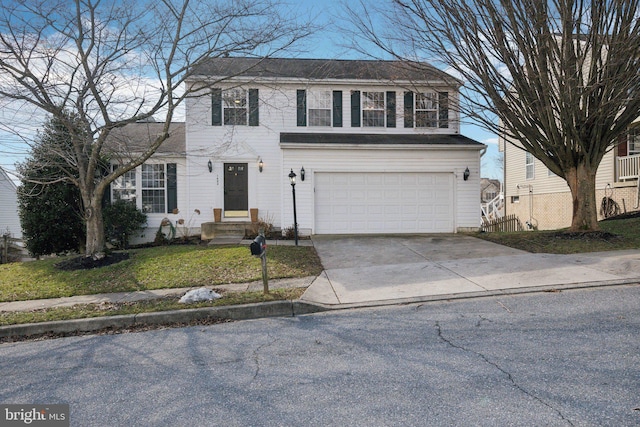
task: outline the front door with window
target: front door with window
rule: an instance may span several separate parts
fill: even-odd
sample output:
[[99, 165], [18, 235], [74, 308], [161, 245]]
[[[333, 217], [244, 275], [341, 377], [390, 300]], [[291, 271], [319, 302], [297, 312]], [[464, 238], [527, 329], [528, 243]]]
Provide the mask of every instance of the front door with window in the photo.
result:
[[224, 208], [226, 217], [241, 216], [248, 216], [248, 188], [247, 163], [225, 163], [224, 190]]

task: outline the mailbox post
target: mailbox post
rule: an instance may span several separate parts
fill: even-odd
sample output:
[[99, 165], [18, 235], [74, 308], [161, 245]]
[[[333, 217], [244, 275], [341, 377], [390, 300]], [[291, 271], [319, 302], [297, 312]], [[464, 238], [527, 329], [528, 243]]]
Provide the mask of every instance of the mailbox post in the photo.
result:
[[264, 293], [267, 294], [269, 293], [268, 282], [267, 268], [266, 255], [266, 240], [263, 234], [259, 234], [250, 245], [251, 255], [260, 257], [262, 266], [262, 277], [264, 289]]

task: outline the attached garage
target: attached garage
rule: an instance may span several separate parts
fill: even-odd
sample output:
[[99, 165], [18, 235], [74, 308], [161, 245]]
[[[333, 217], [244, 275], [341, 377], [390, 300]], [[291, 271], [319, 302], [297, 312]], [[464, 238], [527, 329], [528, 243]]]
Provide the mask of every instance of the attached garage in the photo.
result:
[[425, 233], [454, 232], [454, 177], [452, 173], [419, 173], [365, 172], [354, 173], [344, 172], [336, 172], [324, 173], [320, 172], [315, 174], [315, 233], [320, 234], [368, 234], [391, 233]]
[[[448, 233], [477, 230], [480, 223], [480, 158], [484, 145], [460, 135], [348, 134], [294, 134], [282, 133], [281, 138], [283, 161], [281, 176], [287, 177], [282, 186], [283, 199], [281, 224], [285, 228], [294, 222], [293, 216], [292, 189], [288, 179], [289, 172], [294, 171], [299, 177], [295, 185], [297, 222], [300, 234], [393, 234]], [[302, 180], [302, 168], [306, 172]]]

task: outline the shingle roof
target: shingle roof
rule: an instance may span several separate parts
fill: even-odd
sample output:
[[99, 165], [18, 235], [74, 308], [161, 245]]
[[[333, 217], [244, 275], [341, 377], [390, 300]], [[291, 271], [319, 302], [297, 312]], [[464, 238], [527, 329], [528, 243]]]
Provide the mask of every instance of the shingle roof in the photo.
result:
[[470, 138], [457, 134], [430, 134], [426, 135], [406, 134], [358, 134], [342, 133], [338, 134], [330, 133], [280, 133], [280, 143], [324, 144], [346, 144], [353, 145], [400, 144], [423, 145], [443, 145], [474, 146], [480, 149], [485, 145]]
[[388, 81], [445, 81], [449, 84], [460, 84], [458, 80], [427, 63], [421, 63], [412, 65], [399, 61], [359, 60], [309, 59], [275, 58], [247, 58], [222, 57], [210, 59], [195, 67], [193, 71], [195, 75], [224, 77], [235, 76], [241, 76], [257, 78], [292, 78], [315, 79], [375, 80]]
[[[161, 133], [164, 126], [163, 122], [137, 122], [115, 129], [110, 133], [105, 145], [105, 151], [125, 155], [132, 153], [140, 153]], [[186, 151], [186, 144], [185, 127], [184, 123], [178, 122], [173, 122], [169, 129], [169, 136], [160, 146], [155, 153], [167, 155], [172, 154], [184, 156]]]

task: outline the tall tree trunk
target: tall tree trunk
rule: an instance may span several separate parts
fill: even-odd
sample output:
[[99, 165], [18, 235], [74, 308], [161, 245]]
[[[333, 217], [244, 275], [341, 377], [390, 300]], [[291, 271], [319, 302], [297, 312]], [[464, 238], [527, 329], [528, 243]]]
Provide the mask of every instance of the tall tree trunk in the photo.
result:
[[106, 244], [102, 210], [102, 200], [94, 195], [89, 206], [85, 208], [86, 230], [86, 249], [85, 253], [88, 258], [90, 256], [94, 259], [100, 259], [105, 257], [105, 248]]
[[597, 208], [595, 196], [595, 181], [596, 169], [589, 166], [581, 162], [577, 166], [566, 171], [566, 179], [571, 191], [573, 205], [572, 222], [570, 229], [571, 232], [586, 231], [598, 231], [600, 228], [597, 219]]

